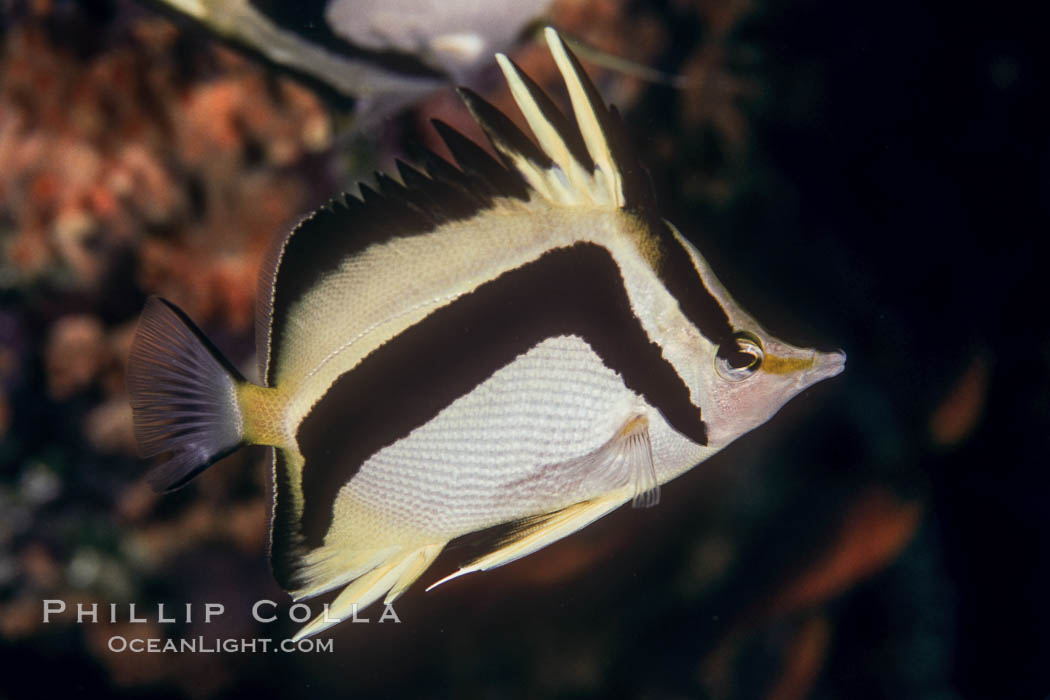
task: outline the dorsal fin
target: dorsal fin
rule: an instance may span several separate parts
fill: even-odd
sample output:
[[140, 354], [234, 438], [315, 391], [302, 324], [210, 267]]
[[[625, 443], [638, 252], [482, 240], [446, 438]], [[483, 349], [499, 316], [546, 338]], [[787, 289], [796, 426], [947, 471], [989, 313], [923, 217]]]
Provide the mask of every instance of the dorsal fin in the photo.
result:
[[506, 164], [523, 178], [531, 189], [551, 201], [557, 201], [556, 189], [552, 187], [552, 178], [555, 172], [561, 172], [555, 162], [523, 133], [508, 117], [469, 88], [461, 87], [458, 92], [475, 118], [480, 123], [491, 142]]
[[514, 98], [537, 142], [531, 141], [501, 112], [470, 90], [460, 88], [460, 94], [506, 163], [520, 174], [532, 189], [552, 203], [562, 205], [599, 205], [644, 212], [653, 211], [653, 199], [644, 173], [628, 144], [618, 113], [605, 105], [576, 58], [553, 29], [547, 28], [545, 37], [568, 91], [575, 123], [570, 123], [543, 91], [506, 56], [499, 54], [497, 58]]
[[520, 198], [527, 198], [528, 194], [525, 184], [516, 173], [503, 167], [486, 152], [483, 148], [440, 120], [434, 118], [431, 122], [464, 173], [482, 182], [487, 182], [498, 188], [518, 191]]
[[646, 178], [629, 148], [616, 111], [606, 107], [578, 62], [554, 30], [548, 29], [545, 36], [568, 90], [575, 120], [567, 119], [537, 85], [504, 56], [498, 58], [516, 100], [539, 143], [532, 141], [505, 115], [466, 87], [459, 92], [505, 162], [501, 164], [481, 147], [440, 120], [431, 121], [459, 167], [426, 150], [422, 152], [427, 174], [399, 162], [400, 183], [388, 175], [377, 174], [377, 189], [363, 183], [360, 187], [360, 198], [347, 194], [337, 197], [306, 218], [287, 236], [274, 246], [265, 263], [259, 287], [257, 323], [257, 343], [262, 381], [272, 386], [274, 369], [269, 358], [276, 355], [289, 310], [316, 282], [351, 257], [378, 243], [428, 232], [440, 225], [473, 217], [504, 197], [529, 201], [533, 192], [554, 205], [592, 205], [613, 207], [651, 214], [655, 211]]
[[[469, 190], [472, 184], [471, 179], [462, 171], [429, 149], [421, 146], [416, 149], [415, 154], [428, 175], [433, 179], [456, 185], [463, 189]], [[424, 173], [398, 159], [397, 165], [402, 178], [410, 187], [409, 177], [425, 177]], [[410, 171], [412, 175], [405, 175]]]
[[[533, 79], [522, 71], [515, 62], [502, 54], [497, 54], [497, 61], [506, 76], [513, 76], [508, 78], [508, 83], [516, 95], [523, 89], [538, 110], [536, 123], [542, 129], [549, 132], [559, 141], [558, 146], [559, 152], [563, 147], [568, 153], [555, 159], [553, 151], [547, 153], [559, 164], [566, 160], [566, 156], [570, 156], [588, 172], [594, 170], [594, 163], [589, 154], [580, 129], [571, 123], [551, 99]], [[528, 126], [535, 131], [534, 123], [531, 119]], [[546, 143], [547, 139], [541, 139], [541, 143]]]
[[[279, 239], [266, 257], [259, 283], [256, 335], [261, 377], [268, 386], [274, 383], [274, 368], [270, 358], [278, 354], [284, 325], [291, 307], [311, 286], [346, 260], [373, 245], [428, 232], [442, 224], [469, 218], [490, 207], [497, 197], [527, 199], [527, 189], [518, 175], [504, 168], [489, 156], [484, 164], [471, 153], [469, 170], [461, 171], [445, 161], [429, 170], [429, 176], [408, 167], [401, 169], [402, 183], [386, 175], [377, 176], [378, 190], [364, 183], [360, 185], [361, 198], [348, 194], [339, 195], [302, 220], [285, 238]], [[440, 133], [448, 139], [471, 143], [448, 126]], [[483, 155], [484, 149], [472, 144]]]

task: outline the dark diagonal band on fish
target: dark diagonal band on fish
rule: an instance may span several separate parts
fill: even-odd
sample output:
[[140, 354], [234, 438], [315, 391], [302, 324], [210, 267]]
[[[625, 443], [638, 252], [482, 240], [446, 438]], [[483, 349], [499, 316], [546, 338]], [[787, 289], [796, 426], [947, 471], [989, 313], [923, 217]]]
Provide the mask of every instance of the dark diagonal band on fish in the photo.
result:
[[403, 593], [455, 538], [503, 524], [508, 534], [490, 552], [441, 580], [500, 566], [545, 547], [625, 504], [653, 505], [661, 486], [764, 422], [804, 388], [843, 371], [845, 355], [794, 347], [771, 336], [733, 301], [694, 246], [660, 217], [615, 109], [607, 108], [575, 58], [552, 29], [546, 41], [568, 89], [573, 118], [569, 118], [503, 55], [498, 60], [534, 140], [478, 95], [460, 91], [503, 162], [443, 124], [435, 124], [457, 164], [426, 152], [425, 172], [399, 163], [401, 181], [380, 175], [377, 190], [362, 186], [362, 199], [345, 195], [310, 216], [274, 247], [260, 282], [257, 341], [263, 387], [245, 381], [185, 315], [169, 302], [153, 297], [142, 314], [127, 375], [142, 456], [166, 458], [149, 477], [160, 491], [179, 487], [242, 444], [272, 445], [274, 496], [270, 551], [275, 577], [297, 600], [341, 589], [325, 617], [306, 624], [298, 637], [316, 633], [375, 600], [391, 601]]

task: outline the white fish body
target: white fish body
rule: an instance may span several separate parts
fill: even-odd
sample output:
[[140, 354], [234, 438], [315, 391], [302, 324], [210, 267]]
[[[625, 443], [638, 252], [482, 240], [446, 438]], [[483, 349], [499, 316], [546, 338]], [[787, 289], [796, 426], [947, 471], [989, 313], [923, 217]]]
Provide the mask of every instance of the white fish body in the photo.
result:
[[331, 619], [317, 618], [298, 633], [310, 635], [381, 597], [390, 602], [417, 579], [451, 539], [505, 523], [510, 534], [489, 553], [446, 578], [505, 564], [570, 534], [625, 503], [655, 504], [661, 486], [763, 422], [803, 388], [843, 370], [844, 354], [798, 349], [773, 338], [735, 304], [693, 246], [658, 216], [616, 122], [555, 32], [547, 30], [548, 44], [566, 82], [578, 130], [505, 57], [498, 57], [516, 99], [540, 145], [539, 149], [493, 108], [468, 90], [462, 95], [511, 169], [505, 169], [449, 128], [437, 125], [462, 170], [432, 156], [427, 175], [402, 166], [403, 185], [380, 175], [380, 194], [363, 187], [364, 202], [349, 199], [316, 213], [277, 245], [261, 285], [258, 333], [263, 388], [244, 381], [172, 304], [152, 298], [140, 323], [127, 378], [143, 454], [171, 453], [152, 478], [159, 488], [175, 488], [230, 451], [248, 442], [274, 445], [274, 510], [270, 552], [277, 581], [299, 599], [344, 587], [331, 606]]

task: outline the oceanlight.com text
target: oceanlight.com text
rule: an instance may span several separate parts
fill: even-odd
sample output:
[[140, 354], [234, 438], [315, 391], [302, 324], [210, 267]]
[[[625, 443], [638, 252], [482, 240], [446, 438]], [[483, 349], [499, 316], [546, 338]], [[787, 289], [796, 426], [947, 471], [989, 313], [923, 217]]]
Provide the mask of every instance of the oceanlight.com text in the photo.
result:
[[334, 649], [333, 639], [306, 639], [296, 640], [288, 639], [276, 640], [269, 638], [211, 638], [203, 637], [174, 639], [126, 637], [118, 635], [109, 638], [108, 647], [111, 652], [118, 653], [299, 653], [331, 653]]

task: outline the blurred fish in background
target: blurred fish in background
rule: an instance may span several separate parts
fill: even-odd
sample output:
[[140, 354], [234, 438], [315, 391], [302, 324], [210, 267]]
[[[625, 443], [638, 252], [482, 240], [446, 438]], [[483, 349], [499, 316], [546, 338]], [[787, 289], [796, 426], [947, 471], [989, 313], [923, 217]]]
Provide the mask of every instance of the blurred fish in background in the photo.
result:
[[307, 2], [284, 2], [269, 0], [154, 0], [159, 5], [192, 20], [224, 40], [246, 48], [275, 65], [320, 84], [344, 98], [353, 99], [358, 129], [443, 86], [472, 83], [480, 69], [493, 63], [493, 54], [511, 49], [546, 13], [553, 0], [455, 0], [434, 3], [423, 0], [311, 0]]

